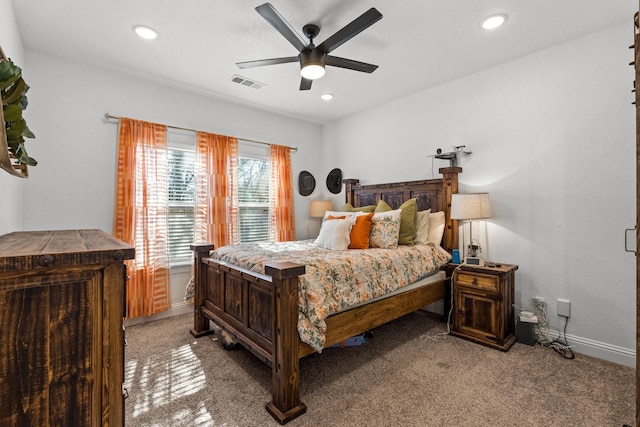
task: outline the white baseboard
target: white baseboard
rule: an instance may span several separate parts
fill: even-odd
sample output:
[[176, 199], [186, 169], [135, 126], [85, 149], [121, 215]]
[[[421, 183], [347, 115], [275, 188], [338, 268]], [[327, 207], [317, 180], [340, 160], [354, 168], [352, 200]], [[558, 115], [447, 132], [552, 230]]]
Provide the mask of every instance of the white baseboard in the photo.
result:
[[[574, 352], [594, 357], [615, 363], [635, 368], [636, 366], [636, 354], [635, 350], [621, 347], [573, 335], [567, 334], [566, 339], [570, 347]], [[550, 337], [554, 337], [558, 335], [558, 331], [555, 329], [542, 328], [542, 331]]]
[[127, 327], [149, 322], [193, 312], [193, 304], [189, 302], [182, 302], [178, 303], [175, 303], [171, 305], [170, 309], [155, 315], [147, 317], [142, 316], [131, 319], [126, 319], [124, 322], [125, 327]]

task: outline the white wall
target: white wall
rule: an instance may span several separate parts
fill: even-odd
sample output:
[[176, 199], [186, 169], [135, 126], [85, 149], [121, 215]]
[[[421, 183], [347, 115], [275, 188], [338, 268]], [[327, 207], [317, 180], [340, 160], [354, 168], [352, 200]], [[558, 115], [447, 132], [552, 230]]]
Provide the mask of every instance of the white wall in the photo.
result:
[[[2, 194], [2, 201], [0, 204], [0, 235], [20, 230], [22, 223], [22, 178], [15, 177], [0, 169], [0, 194]], [[15, 20], [12, 6], [10, 0], [0, 0], [0, 46], [7, 57], [11, 59], [15, 65], [19, 66], [24, 69], [24, 51]], [[30, 126], [31, 125], [30, 114], [30, 108], [25, 113], [25, 118]], [[23, 76], [28, 84], [30, 84], [29, 73], [23, 70]], [[30, 148], [30, 140], [27, 141], [27, 152]]]
[[[325, 169], [341, 167], [346, 178], [359, 178], [362, 184], [432, 178], [432, 160], [428, 157], [440, 147], [448, 151], [452, 145], [464, 145], [474, 153], [462, 161], [461, 192], [489, 191], [495, 216], [483, 227], [474, 226], [474, 238], [480, 228], [485, 258], [520, 265], [516, 277], [516, 305], [530, 307], [531, 296], [546, 296], [552, 327], [564, 326], [556, 314], [556, 298], [571, 299], [571, 316], [566, 333], [580, 351], [631, 365], [635, 365], [635, 258], [624, 251], [624, 229], [635, 225], [635, 126], [633, 102], [633, 68], [627, 65], [634, 57], [628, 46], [634, 42], [630, 25], [624, 24], [554, 47], [335, 122], [324, 129]], [[447, 165], [445, 161], [436, 160], [434, 170]]]

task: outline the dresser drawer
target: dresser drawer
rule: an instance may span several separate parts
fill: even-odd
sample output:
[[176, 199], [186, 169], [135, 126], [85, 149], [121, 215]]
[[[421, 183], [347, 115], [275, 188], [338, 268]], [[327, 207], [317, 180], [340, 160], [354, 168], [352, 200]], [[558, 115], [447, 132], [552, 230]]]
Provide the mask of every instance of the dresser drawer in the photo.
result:
[[493, 292], [499, 292], [499, 277], [494, 275], [489, 275], [473, 272], [457, 271], [455, 277], [456, 286], [465, 286], [471, 288], [475, 288]]

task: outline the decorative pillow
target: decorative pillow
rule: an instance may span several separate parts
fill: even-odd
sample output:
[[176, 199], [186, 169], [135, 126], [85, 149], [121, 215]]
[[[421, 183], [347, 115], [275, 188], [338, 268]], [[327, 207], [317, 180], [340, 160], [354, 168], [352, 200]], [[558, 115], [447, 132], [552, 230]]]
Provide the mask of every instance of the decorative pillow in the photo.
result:
[[438, 212], [432, 213], [429, 214], [429, 228], [428, 241], [433, 243], [436, 245], [440, 245], [443, 237], [445, 226], [445, 214], [442, 210]]
[[401, 219], [398, 243], [400, 245], [413, 245], [416, 234], [416, 227], [418, 207], [416, 198], [412, 198], [403, 203], [399, 208], [401, 211]]
[[346, 216], [344, 215], [335, 217], [331, 215], [327, 217], [327, 220], [343, 219], [347, 219], [352, 222], [352, 226], [350, 234], [350, 240], [349, 249], [365, 249], [369, 248], [370, 234], [372, 224], [372, 220], [374, 213], [360, 213], [357, 215]]
[[365, 212], [367, 213], [374, 212], [376, 206], [375, 205], [371, 205], [360, 207], [355, 208], [349, 203], [344, 204], [340, 209], [341, 211], [350, 212]]
[[373, 220], [371, 229], [369, 246], [375, 248], [396, 248], [398, 245], [398, 239], [400, 227], [400, 221], [401, 209], [391, 211], [374, 213]]
[[385, 212], [390, 211], [393, 209], [383, 200], [379, 200], [375, 208], [374, 212], [378, 213], [379, 212]]
[[[413, 245], [416, 231], [416, 215], [418, 210], [417, 205], [417, 200], [414, 198], [403, 203], [399, 208], [402, 210], [398, 244], [407, 245]], [[392, 211], [392, 208], [384, 200], [380, 200], [376, 206], [375, 213]]]
[[356, 221], [351, 230], [350, 235], [350, 243], [348, 247], [350, 249], [368, 249], [370, 245], [370, 234], [372, 226], [374, 213], [372, 212], [367, 214], [357, 216]]
[[346, 250], [350, 243], [350, 233], [352, 225], [352, 220], [348, 219], [337, 219], [325, 221], [322, 224], [318, 238], [314, 241], [314, 246], [335, 250]]
[[418, 211], [417, 214], [416, 237], [414, 241], [415, 244], [425, 244], [428, 242], [429, 230], [429, 217], [431, 210], [429, 209], [424, 211]]
[[323, 221], [327, 220], [329, 216], [333, 216], [335, 218], [343, 216], [344, 217], [356, 215], [358, 214], [358, 212], [354, 212], [334, 211], [326, 211], [324, 217], [323, 216]]

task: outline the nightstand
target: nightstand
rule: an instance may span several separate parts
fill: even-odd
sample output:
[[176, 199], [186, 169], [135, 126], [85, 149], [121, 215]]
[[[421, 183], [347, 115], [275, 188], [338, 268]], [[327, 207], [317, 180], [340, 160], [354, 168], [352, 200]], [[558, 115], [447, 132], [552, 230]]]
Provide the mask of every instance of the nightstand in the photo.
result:
[[516, 342], [513, 304], [514, 300], [515, 272], [518, 268], [517, 265], [495, 263], [490, 266], [480, 266], [462, 265], [453, 272], [452, 282], [453, 302], [453, 323], [451, 334], [463, 338], [498, 349], [506, 351]]

